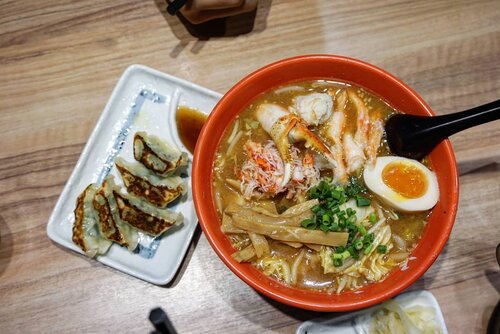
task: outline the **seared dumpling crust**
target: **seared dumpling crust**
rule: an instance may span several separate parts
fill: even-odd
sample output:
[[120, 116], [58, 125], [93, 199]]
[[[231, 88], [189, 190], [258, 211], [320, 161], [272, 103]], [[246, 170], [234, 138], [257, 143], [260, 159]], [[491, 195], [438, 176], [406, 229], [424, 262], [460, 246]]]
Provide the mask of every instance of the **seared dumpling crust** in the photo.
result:
[[165, 209], [161, 209], [153, 206], [132, 195], [126, 195], [114, 190], [114, 195], [116, 200], [120, 216], [123, 221], [148, 234], [154, 236], [158, 236], [162, 234], [174, 225], [183, 221], [182, 214]]
[[115, 187], [113, 176], [108, 176], [103, 183], [95, 195], [93, 203], [94, 207], [98, 213], [99, 221], [99, 227], [101, 234], [108, 239], [128, 248], [130, 250], [135, 249], [138, 243], [138, 232], [131, 226], [121, 221], [113, 191]]
[[164, 207], [178, 197], [186, 192], [186, 187], [181, 177], [175, 176], [164, 178], [159, 177], [139, 163], [130, 163], [121, 158], [117, 158], [115, 162], [117, 168], [121, 175], [125, 186], [128, 192], [140, 197], [159, 207]]
[[105, 254], [111, 245], [111, 242], [105, 239], [100, 233], [98, 226], [98, 218], [92, 203], [98, 188], [95, 184], [91, 184], [81, 193], [77, 199], [77, 204], [75, 210], [74, 209], [75, 221], [72, 230], [73, 233], [72, 238], [73, 242], [89, 257]]
[[163, 176], [167, 176], [172, 174], [179, 168], [187, 166], [188, 160], [187, 154], [181, 152], [177, 149], [167, 144], [157, 137], [152, 135], [148, 135], [144, 132], [137, 132], [134, 137], [134, 155], [135, 159], [151, 170]]

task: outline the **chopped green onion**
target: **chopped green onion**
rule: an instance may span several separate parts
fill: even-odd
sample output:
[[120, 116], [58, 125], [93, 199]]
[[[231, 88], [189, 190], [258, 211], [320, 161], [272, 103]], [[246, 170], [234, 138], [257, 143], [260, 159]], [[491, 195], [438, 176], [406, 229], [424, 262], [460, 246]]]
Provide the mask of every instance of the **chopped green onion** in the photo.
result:
[[358, 227], [358, 231], [362, 236], [366, 235], [367, 232], [365, 227], [363, 225], [359, 225]]
[[359, 259], [359, 254], [358, 249], [357, 251], [353, 245], [352, 245], [350, 246], [349, 246], [348, 250], [352, 258], [356, 260]]
[[335, 267], [339, 267], [343, 265], [343, 260], [341, 259], [335, 259], [334, 258], [333, 263]]
[[331, 197], [337, 200], [339, 200], [340, 199], [342, 195], [341, 191], [335, 190], [334, 189], [331, 193]]
[[311, 210], [313, 213], [317, 213], [321, 208], [321, 207], [320, 205], [316, 205], [312, 207]]
[[369, 220], [371, 223], [375, 223], [377, 221], [377, 217], [376, 217], [375, 213], [371, 213], [369, 216]]
[[350, 251], [349, 250], [345, 250], [341, 255], [342, 255], [343, 259], [344, 260], [348, 259], [351, 255]]
[[358, 229], [356, 225], [352, 224], [351, 224], [347, 226], [347, 229], [350, 234], [355, 235], [353, 234], [357, 233]]
[[330, 228], [329, 225], [325, 224], [321, 224], [320, 226], [320, 230], [321, 230], [326, 233], [329, 232]]
[[374, 235], [373, 233], [370, 233], [366, 234], [363, 238], [363, 242], [366, 243], [372, 243], [374, 240]]
[[336, 259], [343, 259], [343, 257], [341, 253], [334, 253], [333, 256], [334, 261]]
[[346, 248], [342, 246], [339, 246], [335, 248], [336, 253], [343, 253], [346, 249]]
[[353, 245], [356, 250], [361, 250], [363, 247], [363, 243], [361, 239], [356, 239], [353, 241]]
[[308, 229], [315, 229], [316, 227], [316, 223], [311, 219], [305, 219], [301, 222], [301, 226]]
[[345, 189], [347, 196], [352, 197], [353, 197], [360, 193], [366, 193], [367, 189], [363, 186], [360, 184], [358, 179], [354, 177], [350, 177], [349, 182]]
[[387, 246], [385, 245], [378, 245], [377, 249], [378, 253], [385, 254], [387, 251]]
[[369, 254], [373, 247], [373, 244], [369, 243], [371, 244], [369, 244], [365, 247], [364, 252], [365, 255]]
[[[347, 258], [351, 257], [357, 260], [360, 256], [360, 251], [371, 251], [373, 248], [374, 235], [367, 233], [367, 226], [357, 225], [356, 208], [347, 207], [343, 211], [340, 207], [349, 200], [355, 199], [358, 207], [371, 205], [371, 200], [367, 194], [367, 190], [363, 185], [361, 180], [355, 177], [351, 177], [348, 184], [344, 187], [335, 185], [330, 178], [325, 178], [320, 181], [319, 184], [309, 190], [307, 194], [309, 199], [316, 199], [320, 202], [311, 209], [313, 215], [310, 219], [306, 219], [301, 222], [301, 226], [305, 228], [321, 230], [326, 233], [331, 232], [348, 232], [348, 238], [345, 247], [335, 247], [335, 254], [339, 254], [343, 257], [336, 255], [334, 260], [338, 266], [342, 265]], [[371, 214], [369, 218], [372, 223], [377, 218], [375, 214]]]
[[339, 224], [339, 228], [342, 229], [340, 230], [345, 229], [346, 226], [345, 221], [339, 221], [338, 226]]
[[342, 252], [337, 252], [332, 255], [332, 259], [335, 261], [337, 260], [341, 260], [342, 262], [349, 258], [351, 256], [351, 252], [350, 254], [349, 250], [345, 250]]
[[368, 198], [361, 196], [356, 196], [356, 202], [358, 207], [370, 206], [369, 205], [371, 204], [371, 200]]

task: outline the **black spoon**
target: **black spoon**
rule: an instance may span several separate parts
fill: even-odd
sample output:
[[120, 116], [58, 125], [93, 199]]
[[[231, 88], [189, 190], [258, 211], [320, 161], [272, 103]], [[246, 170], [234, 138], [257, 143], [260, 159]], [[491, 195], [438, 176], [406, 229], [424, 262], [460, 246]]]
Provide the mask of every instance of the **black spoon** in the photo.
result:
[[168, 1], [167, 12], [171, 15], [175, 15], [187, 2], [187, 0], [174, 0], [169, 2]]
[[500, 119], [500, 99], [496, 101], [461, 112], [440, 116], [431, 117], [425, 116], [417, 116], [405, 114], [397, 114], [389, 118], [385, 126], [387, 141], [392, 152], [397, 155], [417, 160], [420, 160], [430, 153], [441, 141], [458, 132], [477, 125]]

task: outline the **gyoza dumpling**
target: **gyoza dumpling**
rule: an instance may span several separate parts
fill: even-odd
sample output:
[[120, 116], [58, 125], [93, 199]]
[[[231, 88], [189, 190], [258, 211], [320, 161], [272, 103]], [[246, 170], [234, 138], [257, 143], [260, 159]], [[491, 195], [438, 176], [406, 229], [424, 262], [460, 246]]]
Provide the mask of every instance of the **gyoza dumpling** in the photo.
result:
[[177, 176], [172, 176], [164, 178], [157, 175], [139, 163], [131, 163], [126, 161], [120, 157], [116, 157], [115, 164], [122, 177], [122, 179], [128, 192], [136, 195], [159, 207], [164, 207], [170, 202], [186, 192], [186, 186], [181, 177]]
[[108, 176], [104, 181], [101, 187], [97, 191], [94, 197], [93, 205], [98, 214], [99, 222], [99, 229], [102, 235], [106, 238], [128, 248], [131, 251], [137, 247], [139, 235], [137, 230], [131, 226], [123, 222], [120, 217], [116, 201], [112, 189], [116, 187], [113, 176]]
[[108, 250], [112, 243], [104, 238], [101, 234], [98, 228], [98, 219], [92, 202], [98, 188], [95, 184], [91, 184], [81, 193], [77, 199], [77, 204], [75, 210], [74, 209], [75, 220], [72, 231], [73, 231], [72, 239], [75, 244], [81, 248], [86, 255], [92, 258], [98, 255], [105, 254]]
[[171, 174], [181, 167], [187, 166], [188, 160], [187, 154], [180, 151], [164, 142], [158, 137], [142, 132], [137, 132], [134, 136], [134, 145], [133, 147], [135, 159], [140, 162], [146, 167], [163, 176], [167, 176]]
[[182, 214], [165, 209], [158, 208], [144, 201], [133, 195], [129, 194], [125, 195], [115, 188], [114, 193], [118, 208], [121, 220], [146, 233], [153, 236], [159, 236], [173, 226], [182, 222], [183, 218]]

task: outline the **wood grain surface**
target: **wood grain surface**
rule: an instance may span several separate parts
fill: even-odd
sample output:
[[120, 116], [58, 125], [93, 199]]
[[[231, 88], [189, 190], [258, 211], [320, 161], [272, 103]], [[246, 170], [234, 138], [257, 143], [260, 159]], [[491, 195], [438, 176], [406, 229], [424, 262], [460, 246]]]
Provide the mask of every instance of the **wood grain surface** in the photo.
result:
[[[106, 332], [147, 333], [153, 328], [146, 319], [150, 309], [159, 305], [166, 309], [179, 333], [230, 333], [293, 332], [300, 322], [323, 315], [287, 307], [261, 296], [232, 274], [216, 256], [199, 229], [181, 270], [173, 283], [166, 287], [160, 287], [141, 281], [59, 247], [48, 239], [45, 229], [48, 218], [117, 80], [126, 67], [135, 63], [144, 64], [223, 93], [249, 72], [276, 60], [295, 55], [318, 53], [340, 54], [368, 61], [398, 76], [418, 92], [438, 114], [455, 112], [498, 99], [500, 91], [500, 1], [338, 1], [260, 0], [251, 32], [241, 35], [235, 33], [251, 29], [252, 15], [212, 24], [213, 32], [205, 26], [202, 32], [220, 36], [199, 39], [192, 36], [178, 18], [166, 16], [162, 1], [130, 1], [61, 0], [29, 1], [2, 0], [0, 4], [0, 234], [0, 333], [102, 333]], [[451, 138], [462, 174], [460, 206], [455, 226], [446, 248], [433, 266], [411, 289], [431, 290], [441, 304], [450, 333], [484, 333], [490, 313], [499, 299], [500, 271], [495, 258], [495, 248], [500, 240], [498, 207], [500, 195], [500, 123], [494, 122], [459, 133]]]

